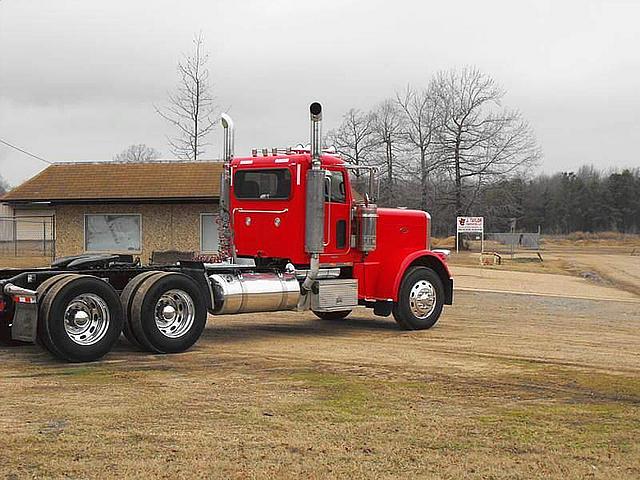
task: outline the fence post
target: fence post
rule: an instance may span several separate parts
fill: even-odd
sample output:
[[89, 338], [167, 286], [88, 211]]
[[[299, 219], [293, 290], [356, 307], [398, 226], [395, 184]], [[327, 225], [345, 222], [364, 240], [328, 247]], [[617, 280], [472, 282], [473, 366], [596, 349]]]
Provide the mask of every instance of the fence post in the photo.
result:
[[46, 256], [47, 251], [46, 244], [46, 219], [44, 218], [42, 219], [43, 227], [43, 257]]

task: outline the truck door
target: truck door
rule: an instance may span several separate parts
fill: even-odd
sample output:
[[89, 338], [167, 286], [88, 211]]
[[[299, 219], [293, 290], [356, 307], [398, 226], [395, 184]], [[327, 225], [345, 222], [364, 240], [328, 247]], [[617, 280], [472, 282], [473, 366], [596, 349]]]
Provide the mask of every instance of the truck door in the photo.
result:
[[325, 190], [325, 254], [336, 258], [327, 257], [326, 261], [331, 262], [335, 261], [339, 262], [344, 254], [348, 253], [350, 246], [350, 193], [347, 188], [348, 182], [345, 176], [345, 172], [341, 170], [326, 170]]
[[265, 168], [246, 167], [235, 171], [233, 182], [233, 217], [236, 249], [241, 256], [290, 258], [292, 251], [291, 245], [302, 244], [303, 240], [298, 237], [305, 231], [299, 227], [298, 222], [292, 221], [290, 211], [292, 204], [292, 175], [289, 167]]

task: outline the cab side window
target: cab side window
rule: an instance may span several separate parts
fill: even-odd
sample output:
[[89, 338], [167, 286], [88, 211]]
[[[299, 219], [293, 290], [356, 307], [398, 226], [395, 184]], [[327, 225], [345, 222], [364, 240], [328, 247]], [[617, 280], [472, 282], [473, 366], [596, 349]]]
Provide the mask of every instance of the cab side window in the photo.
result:
[[291, 185], [291, 176], [288, 169], [266, 169], [260, 170], [254, 169], [236, 170], [234, 177], [234, 191], [236, 198], [256, 200], [265, 199], [288, 199], [290, 195]]
[[325, 201], [335, 203], [346, 203], [346, 186], [343, 172], [337, 171], [327, 171], [325, 186]]

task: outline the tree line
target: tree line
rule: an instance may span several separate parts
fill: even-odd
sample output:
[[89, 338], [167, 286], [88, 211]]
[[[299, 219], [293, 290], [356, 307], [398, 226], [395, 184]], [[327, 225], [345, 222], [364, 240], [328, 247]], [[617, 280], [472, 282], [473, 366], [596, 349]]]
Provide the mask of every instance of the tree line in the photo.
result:
[[446, 221], [457, 215], [466, 215], [479, 210], [480, 203], [495, 183], [523, 176], [538, 164], [541, 154], [531, 127], [519, 111], [502, 105], [505, 91], [488, 75], [473, 67], [437, 72], [424, 88], [416, 88], [411, 86], [374, 106], [369, 112], [353, 109], [346, 112], [340, 125], [328, 133], [326, 143], [334, 147], [344, 158], [357, 165], [374, 165], [379, 167], [381, 187], [380, 202], [387, 205], [405, 205], [436, 213], [440, 207], [446, 207]]
[[431, 213], [433, 233], [437, 235], [455, 234], [455, 216], [485, 216], [487, 231], [507, 232], [515, 218], [517, 230], [562, 234], [577, 231], [601, 231], [640, 232], [640, 169], [604, 172], [590, 166], [581, 167], [577, 172], [563, 172], [550, 175], [533, 173], [542, 156], [532, 129], [520, 112], [503, 105], [505, 91], [488, 75], [473, 67], [437, 72], [424, 88], [409, 87], [366, 111], [351, 109], [345, 113], [339, 126], [328, 133], [326, 142], [352, 164], [379, 166], [380, 204], [421, 209]]
[[539, 225], [545, 233], [562, 234], [578, 231], [590, 232], [611, 231], [626, 233], [640, 233], [640, 169], [627, 169], [605, 172], [599, 170], [591, 166], [583, 166], [575, 172], [562, 172], [551, 175], [538, 175], [531, 178], [516, 178], [500, 182], [484, 200], [485, 213], [489, 216], [494, 216], [499, 223], [507, 216], [517, 218], [519, 226], [529, 231], [535, 230]]
[[[517, 231], [540, 232], [548, 234], [566, 234], [577, 231], [590, 232], [614, 231], [624, 233], [640, 233], [640, 168], [603, 171], [590, 166], [584, 166], [574, 172], [559, 172], [554, 174], [516, 175], [494, 181], [485, 187], [475, 200], [472, 207], [465, 214], [485, 217], [486, 232], [509, 232], [512, 219], [516, 219]], [[432, 216], [432, 227], [434, 235], [447, 236], [455, 234], [455, 204], [448, 195], [454, 188], [452, 180], [445, 175], [433, 175], [426, 183], [428, 210]], [[415, 178], [406, 178], [401, 181], [400, 195], [394, 205], [421, 209], [420, 182]]]

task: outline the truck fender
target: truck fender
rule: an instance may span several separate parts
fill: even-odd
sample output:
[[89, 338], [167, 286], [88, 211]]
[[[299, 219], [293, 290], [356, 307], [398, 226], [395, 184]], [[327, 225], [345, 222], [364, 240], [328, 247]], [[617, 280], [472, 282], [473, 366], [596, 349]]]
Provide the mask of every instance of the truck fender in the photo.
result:
[[399, 268], [395, 278], [393, 290], [394, 294], [394, 299], [396, 299], [399, 291], [402, 280], [407, 270], [412, 267], [417, 266], [424, 266], [433, 269], [439, 276], [443, 284], [445, 291], [445, 304], [451, 305], [453, 301], [453, 280], [447, 265], [441, 256], [429, 250], [419, 250], [406, 257], [403, 261]]

